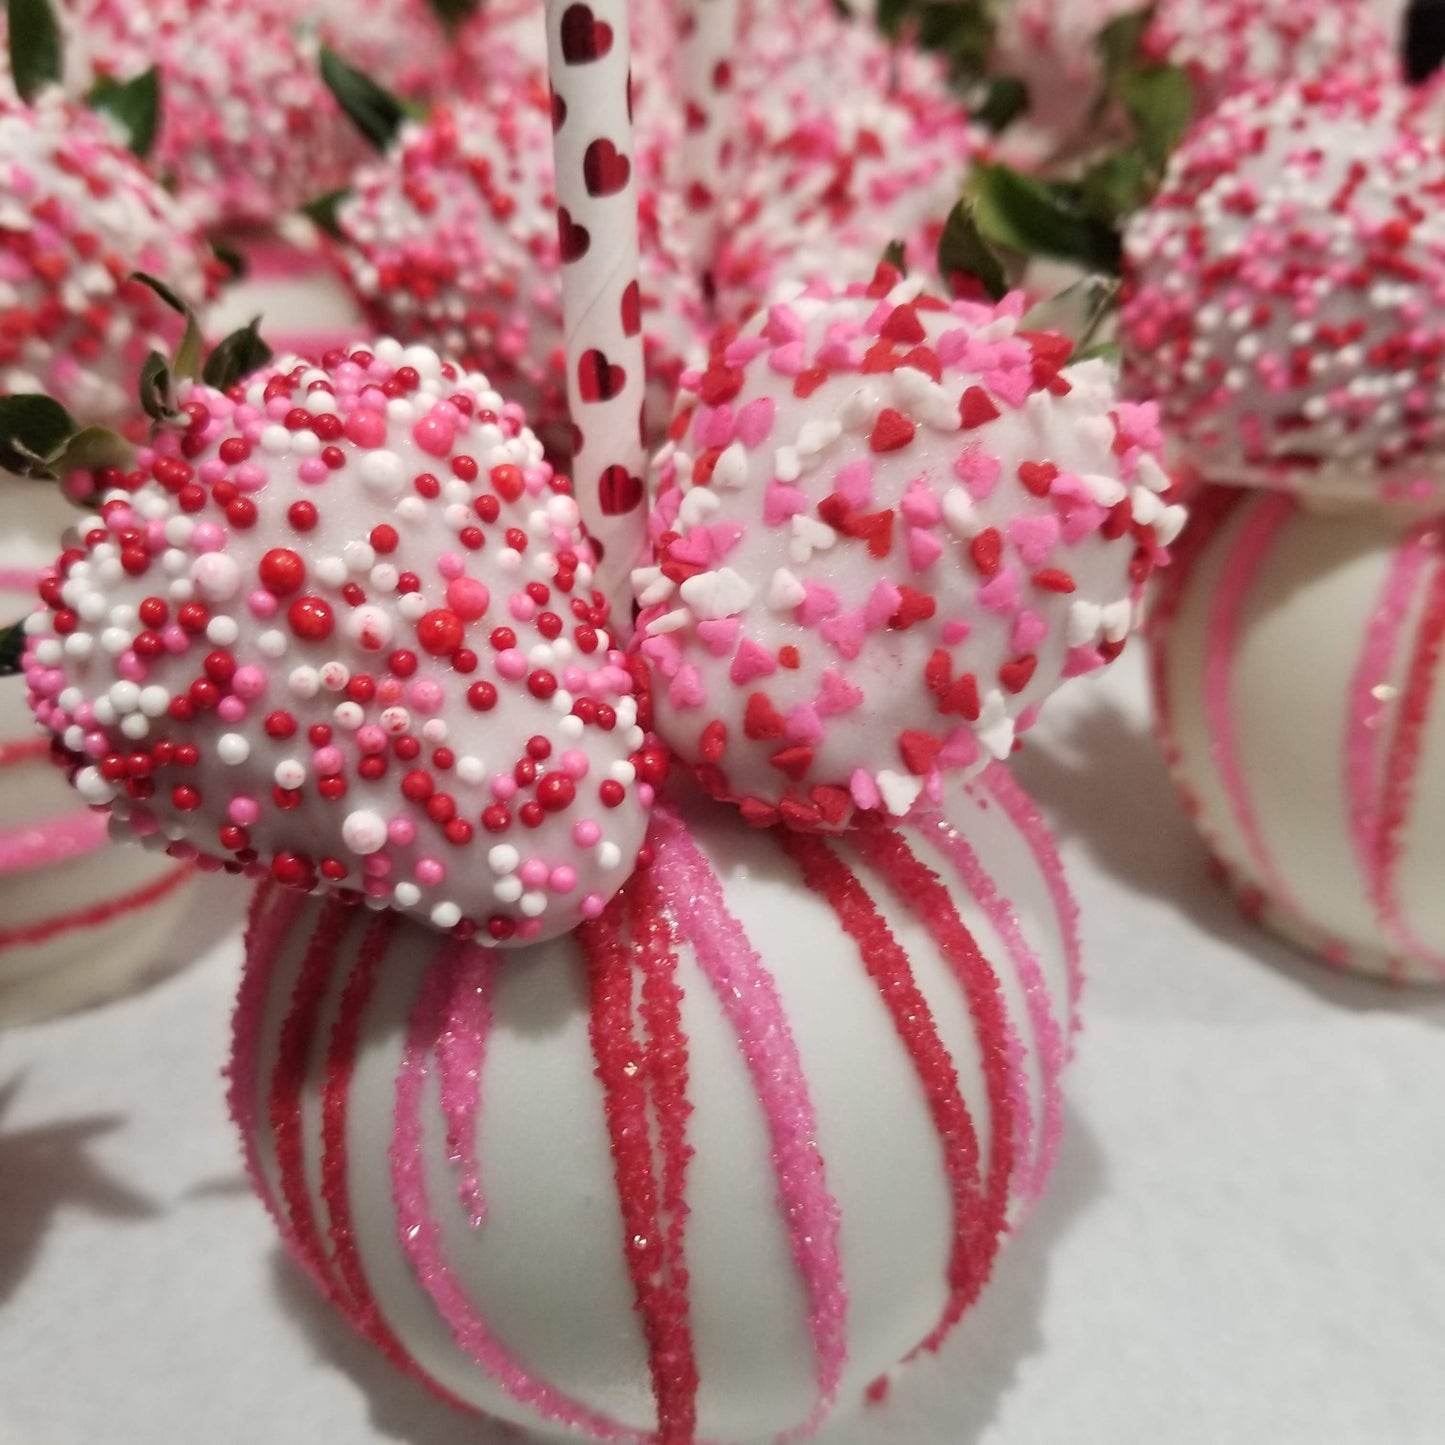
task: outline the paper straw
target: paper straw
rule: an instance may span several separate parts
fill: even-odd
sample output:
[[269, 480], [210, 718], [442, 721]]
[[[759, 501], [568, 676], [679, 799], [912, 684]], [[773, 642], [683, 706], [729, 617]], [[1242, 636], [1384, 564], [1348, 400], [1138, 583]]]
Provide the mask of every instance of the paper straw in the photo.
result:
[[577, 439], [572, 473], [583, 520], [603, 551], [596, 585], [612, 600], [617, 628], [625, 632], [630, 619], [629, 573], [642, 555], [645, 533], [644, 477], [646, 461], [641, 432], [645, 376], [640, 300], [637, 189], [629, 95], [628, 0], [546, 0], [548, 68], [553, 93], [555, 161], [569, 405]]
[[696, 254], [711, 263], [719, 238], [720, 202], [725, 191], [730, 142], [734, 140], [732, 95], [735, 82], [734, 68], [740, 37], [742, 0], [679, 0], [678, 14], [680, 37], [679, 72], [685, 122], [682, 160], [685, 191]]

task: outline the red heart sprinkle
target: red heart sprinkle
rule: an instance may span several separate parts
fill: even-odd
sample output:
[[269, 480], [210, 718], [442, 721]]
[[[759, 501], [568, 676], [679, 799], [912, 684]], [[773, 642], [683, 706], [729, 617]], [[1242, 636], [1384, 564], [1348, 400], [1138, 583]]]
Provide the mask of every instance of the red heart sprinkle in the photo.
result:
[[1018, 471], [1019, 480], [1030, 493], [1041, 498], [1047, 496], [1054, 482], [1059, 477], [1059, 468], [1052, 463], [1043, 463], [1027, 461], [1020, 464]]
[[942, 745], [939, 740], [922, 731], [908, 730], [899, 737], [899, 752], [909, 772], [916, 776], [926, 777], [933, 769]]
[[814, 756], [813, 748], [802, 745], [797, 745], [780, 749], [769, 758], [770, 765], [782, 772], [795, 782], [800, 782], [811, 768]]
[[805, 399], [813, 394], [827, 379], [828, 373], [823, 366], [815, 366], [799, 373], [793, 384], [794, 395], [800, 399]]
[[936, 599], [906, 585], [900, 585], [900, 603], [889, 620], [889, 626], [895, 630], [905, 630], [919, 622], [925, 621], [933, 617], [937, 610]]
[[959, 403], [959, 413], [964, 430], [971, 430], [997, 419], [1001, 414], [997, 406], [989, 395], [981, 386], [970, 386], [963, 394]]
[[744, 721], [744, 735], [752, 740], [768, 740], [783, 737], [785, 720], [772, 704], [766, 695], [760, 692], [755, 692], [749, 695], [745, 708]]
[[970, 554], [975, 566], [986, 577], [991, 577], [997, 573], [1001, 563], [1003, 551], [1003, 539], [1001, 533], [995, 528], [987, 528], [970, 542]]
[[918, 344], [926, 339], [926, 332], [913, 307], [909, 305], [900, 305], [893, 310], [881, 328], [879, 334], [884, 339], [908, 345]]
[[877, 417], [869, 441], [872, 450], [879, 453], [891, 452], [905, 447], [913, 440], [916, 428], [911, 420], [893, 408], [884, 408]]
[[1005, 663], [1000, 670], [1000, 680], [1005, 689], [1012, 694], [1021, 693], [1031, 680], [1037, 667], [1038, 660], [1035, 654], [1029, 654], [1021, 658]]
[[699, 754], [707, 763], [717, 763], [721, 758], [726, 748], [727, 730], [725, 723], [720, 720], [713, 720], [704, 728], [699, 745]]

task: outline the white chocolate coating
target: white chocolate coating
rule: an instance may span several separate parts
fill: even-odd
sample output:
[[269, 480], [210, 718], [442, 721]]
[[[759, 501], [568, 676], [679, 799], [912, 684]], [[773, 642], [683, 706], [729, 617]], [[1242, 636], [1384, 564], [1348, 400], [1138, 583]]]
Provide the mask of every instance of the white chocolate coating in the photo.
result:
[[1267, 924], [1333, 963], [1411, 981], [1445, 981], [1445, 894], [1439, 886], [1439, 863], [1445, 852], [1445, 732], [1439, 725], [1443, 686], [1438, 667], [1445, 606], [1439, 524], [1366, 509], [1312, 515], [1286, 496], [1238, 494], [1220, 488], [1197, 503], [1196, 530], [1186, 531], [1151, 623], [1162, 734], [1174, 774], [1202, 832], [1248, 908]]
[[[969, 883], [922, 831], [903, 830], [908, 850], [938, 875], [998, 990], [980, 1012], [928, 926], [851, 844], [797, 840], [841, 861], [880, 911], [896, 951], [871, 981], [859, 946], [773, 835], [751, 832], [728, 811], [700, 801], [682, 809], [691, 834], [657, 836], [658, 876], [638, 873], [628, 891], [656, 883], [679, 930], [675, 972], [657, 971], [624, 945], [615, 989], [573, 938], [493, 959], [454, 952], [424, 930], [264, 895], [253, 921], [232, 1066], [233, 1102], [260, 1185], [291, 1245], [349, 1316], [398, 1362], [464, 1404], [553, 1435], [565, 1421], [590, 1434], [622, 1440], [675, 1440], [758, 1441], [817, 1423], [833, 1404], [856, 1405], [863, 1389], [966, 1308], [987, 1265], [956, 1275], [961, 1226], [981, 1181], [992, 1203], [967, 1231], [981, 1261], [1043, 1182], [1054, 1142], [1073, 991], [1071, 906], [1047, 835], [1008, 776], [954, 795], [947, 812], [981, 870]], [[942, 1049], [907, 1044], [879, 986], [885, 975], [922, 1002], [899, 1004]], [[658, 1131], [616, 1135], [636, 1111], [630, 1081], [651, 1094]], [[972, 1123], [943, 1135], [924, 1080], [937, 1086], [936, 1107], [964, 1107]], [[653, 1244], [629, 1261], [623, 1239], [641, 1230]], [[637, 1279], [656, 1286], [638, 1308]]]

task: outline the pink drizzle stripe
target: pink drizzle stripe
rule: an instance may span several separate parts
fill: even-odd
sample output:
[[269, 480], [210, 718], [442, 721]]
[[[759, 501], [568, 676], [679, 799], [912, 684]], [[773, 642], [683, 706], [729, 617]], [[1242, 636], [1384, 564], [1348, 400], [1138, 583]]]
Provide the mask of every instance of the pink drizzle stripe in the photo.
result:
[[421, 1113], [430, 1053], [445, 1022], [459, 956], [474, 945], [453, 942], [445, 944], [427, 973], [410, 1018], [405, 1052], [396, 1081], [394, 1130], [389, 1152], [399, 1241], [417, 1280], [429, 1295], [460, 1349], [512, 1398], [531, 1407], [548, 1420], [604, 1440], [644, 1445], [644, 1437], [593, 1411], [531, 1375], [492, 1332], [476, 1311], [446, 1261], [440, 1223], [432, 1212], [425, 1170], [426, 1148]]
[[494, 1021], [492, 1003], [499, 955], [495, 950], [475, 949], [466, 951], [456, 962], [454, 988], [437, 1043], [440, 1097], [447, 1124], [447, 1152], [449, 1161], [458, 1172], [458, 1197], [474, 1229], [485, 1223], [487, 1207], [477, 1150], [478, 1119], [481, 1107], [482, 1083], [487, 1047]]
[[1263, 564], [1282, 529], [1295, 512], [1296, 504], [1287, 494], [1272, 495], [1249, 512], [1231, 550], [1210, 612], [1205, 643], [1204, 678], [1204, 707], [1213, 739], [1213, 754], [1223, 787], [1248, 853], [1265, 886], [1281, 910], [1300, 917], [1299, 908], [1266, 843], [1242, 764], [1233, 700], [1233, 685], [1245, 603], [1257, 580]]
[[0, 743], [0, 768], [7, 768], [26, 762], [42, 758], [48, 758], [50, 754], [50, 742], [44, 738], [37, 737], [19, 739]]
[[1085, 984], [1080, 926], [1080, 908], [1068, 880], [1056, 840], [1036, 806], [1005, 764], [995, 762], [982, 776], [980, 782], [999, 804], [1031, 850], [1045, 880], [1062, 933], [1069, 987], [1070, 1039], [1066, 1045], [1065, 1059], [1071, 1056], [1072, 1040], [1080, 1025], [1079, 1005]]
[[838, 1241], [840, 1210], [827, 1184], [824, 1162], [817, 1144], [817, 1120], [799, 1052], [774, 982], [738, 921], [726, 907], [721, 884], [679, 819], [668, 809], [655, 813], [656, 858], [652, 866], [657, 883], [666, 893], [682, 938], [690, 944], [737, 1037], [769, 1126], [781, 1209], [789, 1231], [792, 1254], [809, 1300], [809, 1323], [818, 1372], [819, 1401], [811, 1417], [795, 1434], [814, 1430], [833, 1406], [847, 1359], [847, 1300]]
[[1387, 761], [1378, 831], [1378, 892], [1376, 903], [1384, 929], [1403, 954], [1445, 977], [1445, 958], [1416, 934], [1405, 916], [1398, 894], [1398, 872], [1414, 799], [1416, 782], [1445, 640], [1445, 562], [1436, 562], [1400, 705], [1398, 724]]
[[349, 1296], [337, 1275], [312, 1205], [311, 1188], [305, 1171], [305, 1143], [303, 1135], [302, 1096], [319, 1030], [322, 1009], [340, 960], [340, 951], [353, 915], [351, 907], [333, 898], [323, 904], [307, 946], [288, 1011], [282, 1025], [267, 1107], [275, 1148], [281, 1203], [290, 1227], [287, 1233], [295, 1255], [332, 1302], [348, 1315], [353, 1313]]
[[[1026, 1199], [1037, 1200], [1051, 1172], [1062, 1133], [1062, 1100], [1061, 1077], [1066, 1058], [1066, 1044], [1052, 1010], [1052, 1000], [1037, 956], [1024, 936], [1017, 915], [966, 840], [944, 817], [919, 818], [914, 826], [950, 863], [1006, 946], [1025, 995], [1042, 1077], [1043, 1113], [1031, 1169], [1022, 1187]], [[1024, 1148], [1019, 1148], [1016, 1135], [1016, 1158], [1027, 1157], [1030, 1129], [1024, 1129]], [[1028, 1090], [1024, 1086], [1021, 1118], [1029, 1125]]]
[[105, 844], [108, 836], [105, 815], [85, 810], [54, 819], [42, 821], [0, 832], [0, 874], [27, 871], [56, 865], [92, 853]]
[[328, 1216], [327, 1232], [333, 1249], [336, 1269], [346, 1302], [343, 1307], [352, 1324], [385, 1355], [391, 1363], [455, 1407], [469, 1412], [472, 1408], [425, 1372], [390, 1328], [376, 1300], [364, 1270], [356, 1240], [350, 1199], [350, 1166], [347, 1139], [350, 1094], [363, 1021], [373, 995], [377, 973], [391, 943], [398, 915], [386, 910], [372, 917], [366, 928], [354, 967], [343, 988], [328, 1048], [322, 1099], [322, 1145], [321, 1192]]
[[319, 253], [279, 240], [262, 238], [246, 246], [245, 257], [250, 279], [270, 282], [307, 279], [327, 270], [327, 265]]
[[259, 885], [251, 897], [244, 940], [245, 965], [232, 1018], [233, 1041], [227, 1092], [229, 1112], [240, 1133], [246, 1172], [289, 1248], [295, 1250], [290, 1225], [271, 1190], [261, 1163], [256, 1142], [258, 1135], [257, 1087], [262, 1032], [266, 1006], [281, 949], [295, 928], [305, 896], [267, 881]]
[[41, 574], [39, 570], [10, 567], [0, 567], [0, 591], [27, 593], [33, 593], [39, 581]]
[[172, 893], [191, 878], [193, 871], [188, 863], [167, 873], [155, 882], [116, 898], [106, 900], [83, 910], [0, 932], [0, 951], [17, 947], [38, 945], [70, 933], [101, 927], [157, 903]]
[[1438, 549], [1438, 522], [1432, 520], [1418, 528], [1397, 548], [1366, 634], [1363, 650], [1351, 683], [1346, 733], [1346, 785], [1352, 842], [1366, 881], [1367, 892], [1384, 929], [1398, 937], [1391, 916], [1389, 869], [1383, 844], [1381, 810], [1389, 749], [1388, 720], [1395, 703], [1394, 693], [1376, 694], [1391, 683], [1399, 660], [1407, 617], [1418, 592], [1427, 562]]
[[851, 838], [865, 863], [881, 876], [894, 895], [915, 913], [953, 969], [965, 993], [976, 1030], [991, 1115], [989, 1158], [985, 1177], [984, 1208], [969, 1222], [968, 1275], [957, 1280], [946, 1315], [922, 1349], [936, 1349], [977, 1297], [988, 1278], [1005, 1228], [1014, 1165], [1012, 1104], [1013, 1084], [1007, 1018], [995, 973], [955, 909], [945, 886], [936, 874], [912, 855], [900, 835], [877, 826], [858, 830]]

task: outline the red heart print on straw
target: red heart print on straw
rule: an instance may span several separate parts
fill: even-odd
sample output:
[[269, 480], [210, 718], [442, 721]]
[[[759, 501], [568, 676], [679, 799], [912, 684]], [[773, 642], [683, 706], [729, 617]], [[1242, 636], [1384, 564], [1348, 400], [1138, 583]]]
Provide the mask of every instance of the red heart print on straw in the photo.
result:
[[637, 183], [629, 102], [630, 41], [627, 0], [545, 0], [549, 77], [554, 96], [554, 142], [569, 403], [579, 442], [572, 467], [576, 493], [586, 527], [602, 547], [596, 584], [612, 602], [615, 625], [622, 629], [631, 612], [630, 572], [642, 554], [645, 538], [644, 476], [647, 461], [640, 434], [645, 377], [641, 328], [635, 325], [639, 246]]

